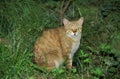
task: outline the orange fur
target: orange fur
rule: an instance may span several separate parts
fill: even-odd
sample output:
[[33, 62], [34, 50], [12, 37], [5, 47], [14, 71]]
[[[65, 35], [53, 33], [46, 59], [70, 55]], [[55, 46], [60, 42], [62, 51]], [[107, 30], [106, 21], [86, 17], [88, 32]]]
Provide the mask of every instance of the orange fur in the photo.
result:
[[44, 31], [41, 37], [39, 37], [35, 43], [34, 50], [34, 59], [37, 65], [44, 67], [48, 69], [58, 68], [63, 62], [65, 60], [67, 61], [67, 65], [70, 69], [72, 66], [72, 59], [74, 55], [74, 54], [78, 48], [80, 43], [82, 27], [83, 22], [83, 18], [81, 18], [77, 21], [68, 21], [67, 19], [63, 19], [63, 21], [64, 27], [60, 27], [53, 29], [49, 29]]

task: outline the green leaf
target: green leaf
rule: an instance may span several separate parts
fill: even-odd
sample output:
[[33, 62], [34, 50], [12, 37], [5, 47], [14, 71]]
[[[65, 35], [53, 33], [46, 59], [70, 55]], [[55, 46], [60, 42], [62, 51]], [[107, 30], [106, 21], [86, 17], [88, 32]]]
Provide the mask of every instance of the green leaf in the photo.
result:
[[56, 74], [61, 74], [65, 72], [63, 69], [59, 68], [55, 68], [51, 71]]
[[84, 63], [90, 63], [90, 59], [88, 58], [84, 60]]
[[102, 76], [103, 74], [103, 70], [99, 67], [95, 68], [93, 71], [92, 69], [92, 73], [98, 76]]
[[111, 46], [106, 44], [102, 44], [100, 45], [101, 51], [108, 52], [109, 52], [109, 51], [111, 48]]
[[76, 68], [73, 68], [72, 71], [74, 73], [78, 72], [77, 71]]
[[94, 77], [94, 79], [100, 79], [98, 77]]

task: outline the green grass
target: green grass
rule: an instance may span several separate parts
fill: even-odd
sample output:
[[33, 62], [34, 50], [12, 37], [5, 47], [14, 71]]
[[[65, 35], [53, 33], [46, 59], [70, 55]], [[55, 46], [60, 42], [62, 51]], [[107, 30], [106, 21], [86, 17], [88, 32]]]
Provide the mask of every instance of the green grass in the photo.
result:
[[[79, 0], [73, 1], [68, 10], [65, 14], [65, 17], [72, 20], [77, 19], [82, 15], [85, 19], [84, 23], [80, 48], [76, 54], [74, 58], [74, 62], [72, 63], [78, 68], [70, 70], [64, 69], [55, 69], [51, 72], [37, 66], [33, 61], [33, 51], [34, 43], [37, 37], [41, 35], [42, 31], [46, 28], [50, 28], [57, 27], [60, 25], [60, 18], [59, 11], [61, 3], [60, 1], [53, 1], [53, 0], [45, 2], [41, 0], [42, 1], [26, 0], [22, 1], [18, 0], [14, 1], [5, 0], [7, 1], [2, 0], [0, 3], [0, 38], [4, 38], [8, 41], [7, 43], [3, 42], [5, 43], [0, 42], [0, 78], [3, 79], [101, 79], [99, 78], [108, 79], [118, 79], [120, 78], [119, 73], [120, 75], [120, 39], [119, 24], [120, 26], [119, 20], [120, 16], [119, 15], [119, 10], [114, 8], [114, 10], [111, 10], [111, 9], [104, 6], [98, 0], [98, 4], [101, 6], [93, 5], [94, 1], [89, 3], [88, 2], [87, 0], [86, 1], [82, 1], [80, 2]], [[112, 4], [113, 6], [112, 7], [117, 6], [117, 4]], [[106, 15], [105, 12], [107, 12], [107, 16], [108, 17], [103, 17]], [[105, 11], [101, 13], [103, 9]], [[111, 7], [110, 5], [108, 6]]]

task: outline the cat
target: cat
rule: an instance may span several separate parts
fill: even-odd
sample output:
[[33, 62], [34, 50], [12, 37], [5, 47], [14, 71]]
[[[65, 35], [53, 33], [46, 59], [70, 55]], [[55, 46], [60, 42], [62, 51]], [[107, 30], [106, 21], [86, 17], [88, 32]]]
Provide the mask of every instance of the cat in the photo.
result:
[[35, 63], [39, 66], [44, 67], [49, 70], [53, 69], [54, 68], [59, 68], [61, 64], [62, 64], [65, 60], [68, 68], [72, 68], [72, 65], [73, 57], [78, 48], [79, 48], [81, 36], [83, 22], [84, 20], [82, 16], [79, 20], [75, 21], [70, 21], [65, 18], [64, 17], [63, 22], [64, 26], [62, 27], [60, 27], [52, 29], [48, 29], [44, 31], [43, 32], [41, 37], [38, 37], [37, 41], [35, 42], [34, 49], [34, 59]]

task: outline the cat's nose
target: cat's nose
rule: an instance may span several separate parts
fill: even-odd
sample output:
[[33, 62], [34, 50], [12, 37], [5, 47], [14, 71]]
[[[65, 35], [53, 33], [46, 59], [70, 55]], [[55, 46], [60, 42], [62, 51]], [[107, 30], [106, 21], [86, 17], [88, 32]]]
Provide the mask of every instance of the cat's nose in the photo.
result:
[[75, 33], [77, 32], [77, 29], [74, 29], [73, 31], [72, 29], [73, 33]]

